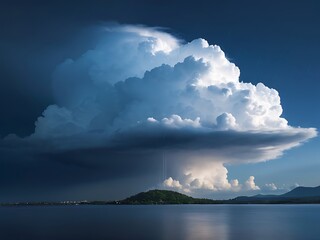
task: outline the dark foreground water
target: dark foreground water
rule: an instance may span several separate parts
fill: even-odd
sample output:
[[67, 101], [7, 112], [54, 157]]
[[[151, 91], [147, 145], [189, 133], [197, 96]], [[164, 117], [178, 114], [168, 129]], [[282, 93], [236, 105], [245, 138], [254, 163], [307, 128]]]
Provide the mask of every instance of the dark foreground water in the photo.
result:
[[168, 206], [73, 206], [39, 207], [0, 207], [0, 240], [7, 240], [88, 240], [141, 239], [156, 240], [160, 239], [187, 240], [215, 239], [220, 240], [240, 239], [247, 240], [262, 240], [266, 239], [279, 240], [303, 240], [320, 239], [320, 205], [174, 205]]

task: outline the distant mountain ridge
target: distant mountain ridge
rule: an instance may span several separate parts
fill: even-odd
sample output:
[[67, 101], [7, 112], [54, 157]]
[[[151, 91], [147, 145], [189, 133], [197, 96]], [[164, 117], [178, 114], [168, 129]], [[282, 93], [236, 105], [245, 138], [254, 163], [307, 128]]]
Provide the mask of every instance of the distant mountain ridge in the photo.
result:
[[304, 187], [300, 186], [284, 194], [278, 195], [265, 195], [259, 194], [251, 197], [245, 196], [236, 197], [236, 198], [230, 200], [231, 202], [238, 203], [320, 203], [320, 186], [316, 187]]
[[320, 197], [320, 186], [316, 187], [303, 187], [301, 186], [294, 189], [287, 193], [281, 195], [281, 196], [286, 197]]

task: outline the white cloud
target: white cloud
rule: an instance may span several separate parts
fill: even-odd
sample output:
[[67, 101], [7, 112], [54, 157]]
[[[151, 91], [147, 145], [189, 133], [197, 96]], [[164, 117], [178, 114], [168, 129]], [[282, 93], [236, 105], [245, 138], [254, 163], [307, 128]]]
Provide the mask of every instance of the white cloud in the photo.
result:
[[[54, 74], [54, 94], [57, 104], [48, 106], [36, 122], [35, 132], [28, 140], [46, 139], [53, 144], [52, 148], [70, 148], [98, 146], [111, 148], [116, 147], [146, 149], [171, 149], [174, 153], [171, 162], [180, 162], [175, 170], [176, 180], [170, 179], [164, 184], [192, 189], [223, 190], [230, 189], [238, 190], [242, 187], [237, 180], [228, 181], [225, 163], [252, 162], [264, 161], [278, 157], [285, 151], [317, 135], [316, 129], [310, 128], [296, 128], [289, 125], [287, 120], [282, 117], [282, 108], [278, 92], [262, 83], [256, 85], [239, 81], [240, 69], [228, 60], [219, 46], [209, 44], [205, 39], [197, 39], [185, 44], [175, 37], [156, 28], [123, 25], [125, 26], [109, 26], [104, 28], [101, 39], [95, 48], [87, 51], [77, 59], [68, 59], [58, 66]], [[259, 190], [252, 175], [245, 184], [248, 189]]]
[[146, 50], [151, 52], [154, 55], [158, 53], [159, 52], [163, 52], [168, 54], [179, 46], [179, 40], [171, 35], [165, 32], [161, 31], [161, 28], [154, 28], [143, 26], [125, 25], [121, 25], [123, 26], [120, 26], [108, 28], [105, 30], [112, 32], [121, 32], [137, 34], [141, 37], [145, 37], [146, 38], [141, 44], [140, 42], [139, 48], [146, 48]]
[[170, 177], [164, 181], [164, 186], [173, 187], [184, 192], [189, 193], [199, 193], [210, 192], [225, 191], [236, 192], [241, 190], [242, 186], [237, 179], [234, 179], [229, 182], [227, 174], [228, 174], [228, 170], [224, 167], [222, 163], [212, 162], [202, 162], [201, 164], [189, 165], [186, 171], [178, 176], [180, 180], [174, 180]]
[[234, 179], [230, 181], [232, 191], [240, 191], [242, 189], [242, 185], [239, 183], [238, 179]]
[[167, 178], [165, 181], [164, 179], [163, 185], [166, 187], [171, 188], [175, 188], [180, 189], [182, 186], [179, 181], [175, 180], [171, 177]]
[[254, 181], [255, 177], [254, 176], [250, 176], [248, 180], [245, 182], [245, 186], [247, 190], [260, 190], [260, 187], [256, 185]]
[[232, 114], [228, 113], [223, 113], [216, 118], [217, 124], [217, 128], [221, 130], [223, 130], [236, 129], [237, 125], [236, 123], [236, 119], [234, 118]]
[[269, 190], [274, 191], [278, 189], [278, 187], [273, 183], [269, 183], [265, 184], [266, 189]]
[[200, 119], [199, 117], [194, 120], [188, 119], [183, 119], [178, 115], [172, 115], [171, 117], [167, 118], [163, 118], [162, 121], [163, 124], [169, 127], [175, 127], [179, 128], [184, 127], [191, 127], [196, 128], [201, 126], [200, 123]]
[[198, 39], [182, 45], [180, 40], [168, 34], [153, 28], [138, 26], [115, 26], [108, 27], [96, 48], [85, 53], [78, 59], [74, 60], [68, 59], [57, 68], [54, 75], [54, 94], [58, 105], [49, 106], [36, 123], [35, 136], [41, 135], [49, 138], [56, 135], [53, 129], [72, 128], [72, 132], [66, 131], [66, 135], [80, 132], [99, 131], [110, 132], [152, 119], [161, 121], [167, 125], [181, 128], [186, 126], [197, 127], [204, 127], [215, 130], [260, 131], [285, 131], [289, 133], [309, 131], [312, 136], [316, 134], [314, 129], [293, 128], [289, 126], [287, 120], [281, 117], [282, 109], [278, 92], [260, 83], [256, 85], [239, 81], [240, 70], [226, 58], [224, 53], [219, 46], [211, 45], [204, 39]]
[[228, 171], [221, 163], [215, 162], [203, 162], [200, 164], [193, 164], [185, 171], [184, 176], [184, 185], [192, 189], [205, 189], [214, 191], [230, 189], [232, 185], [228, 182], [227, 175]]

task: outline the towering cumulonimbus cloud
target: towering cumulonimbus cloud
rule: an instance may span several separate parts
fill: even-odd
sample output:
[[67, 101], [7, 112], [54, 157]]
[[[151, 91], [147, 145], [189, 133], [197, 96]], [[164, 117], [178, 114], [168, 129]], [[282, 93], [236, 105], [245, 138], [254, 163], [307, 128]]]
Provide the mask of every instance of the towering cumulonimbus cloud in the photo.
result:
[[[50, 142], [55, 149], [100, 147], [127, 152], [134, 151], [153, 151], [156, 155], [165, 152], [168, 163], [171, 167], [171, 176], [164, 181], [164, 186], [179, 189], [187, 192], [200, 189], [215, 190], [238, 190], [241, 186], [238, 180], [228, 180], [225, 164], [266, 161], [278, 157], [285, 151], [317, 135], [315, 128], [296, 128], [289, 125], [287, 120], [282, 117], [282, 109], [278, 92], [260, 83], [256, 85], [239, 81], [240, 69], [228, 60], [219, 46], [209, 44], [205, 39], [197, 39], [187, 44], [160, 29], [141, 26], [115, 25], [102, 28], [102, 37], [95, 48], [87, 51], [77, 59], [67, 59], [58, 66], [54, 74], [53, 88], [56, 104], [48, 106], [36, 122], [35, 132], [28, 138], [33, 141], [44, 140]], [[247, 188], [258, 190], [252, 175], [245, 184]]]

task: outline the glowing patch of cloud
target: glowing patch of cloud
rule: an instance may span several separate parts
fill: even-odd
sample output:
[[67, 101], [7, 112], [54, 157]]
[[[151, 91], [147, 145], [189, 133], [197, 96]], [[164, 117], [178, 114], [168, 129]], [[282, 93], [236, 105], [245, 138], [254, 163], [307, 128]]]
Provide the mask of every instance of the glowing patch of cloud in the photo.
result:
[[247, 190], [260, 190], [260, 187], [256, 185], [254, 180], [255, 178], [254, 176], [250, 176], [248, 180], [245, 182], [245, 186]]
[[179, 181], [172, 179], [172, 177], [167, 178], [169, 179], [164, 180], [163, 184], [164, 184], [165, 187], [174, 188], [180, 189], [182, 186]]
[[274, 191], [278, 189], [278, 187], [273, 183], [267, 183], [266, 185], [265, 183], [265, 188], [268, 190]]

